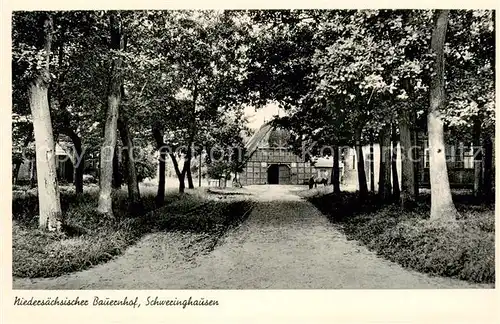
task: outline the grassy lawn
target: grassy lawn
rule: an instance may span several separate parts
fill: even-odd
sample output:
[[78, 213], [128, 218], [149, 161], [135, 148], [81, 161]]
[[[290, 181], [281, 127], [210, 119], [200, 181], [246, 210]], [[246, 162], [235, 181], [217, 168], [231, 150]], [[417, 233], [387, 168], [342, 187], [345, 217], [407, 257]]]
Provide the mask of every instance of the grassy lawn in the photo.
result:
[[361, 242], [382, 257], [398, 263], [405, 267], [433, 275], [446, 276], [478, 283], [495, 283], [495, 215], [494, 206], [482, 205], [463, 192], [454, 195], [455, 204], [460, 214], [456, 228], [430, 221], [430, 195], [423, 192], [417, 205], [412, 211], [404, 211], [395, 205], [383, 206], [379, 205], [375, 196], [371, 196], [362, 204], [355, 193], [346, 193], [336, 196], [325, 191], [304, 191], [298, 193], [309, 200], [329, 218], [331, 222], [339, 224], [349, 239], [353, 239]]
[[173, 188], [167, 192], [164, 207], [155, 210], [154, 200], [156, 188], [152, 186], [141, 186], [144, 208], [144, 215], [134, 215], [129, 212], [126, 189], [115, 191], [113, 198], [113, 207], [117, 222], [112, 224], [106, 223], [95, 213], [98, 191], [95, 187], [87, 188], [82, 195], [76, 196], [71, 188], [61, 191], [61, 203], [66, 223], [63, 233], [51, 233], [37, 229], [38, 199], [34, 190], [23, 193], [15, 192], [13, 197], [13, 277], [51, 277], [85, 269], [94, 265], [108, 261], [121, 253], [145, 234], [155, 231], [176, 231], [208, 234], [211, 238], [210, 245], [214, 245], [219, 237], [231, 226], [242, 222], [250, 205], [248, 201], [240, 199], [222, 199], [201, 189], [189, 190], [183, 194], [179, 194]]

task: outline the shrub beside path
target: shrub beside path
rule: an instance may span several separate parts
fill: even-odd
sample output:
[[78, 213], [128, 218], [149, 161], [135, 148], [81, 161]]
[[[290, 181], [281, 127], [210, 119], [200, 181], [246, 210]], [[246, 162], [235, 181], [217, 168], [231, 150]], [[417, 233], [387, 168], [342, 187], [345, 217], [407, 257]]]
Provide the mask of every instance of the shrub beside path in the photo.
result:
[[380, 258], [356, 241], [350, 241], [311, 204], [291, 192], [291, 187], [281, 186], [250, 186], [249, 191], [256, 204], [247, 221], [238, 227], [230, 230], [211, 252], [195, 251], [187, 247], [206, 238], [202, 235], [160, 232], [147, 235], [136, 245], [131, 247], [121, 256], [109, 262], [84, 271], [55, 278], [27, 279], [14, 279], [14, 289], [254, 289], [323, 288], [327, 289], [346, 288], [356, 289], [393, 288], [487, 288], [492, 287], [448, 278], [435, 277], [405, 269], [395, 263]]

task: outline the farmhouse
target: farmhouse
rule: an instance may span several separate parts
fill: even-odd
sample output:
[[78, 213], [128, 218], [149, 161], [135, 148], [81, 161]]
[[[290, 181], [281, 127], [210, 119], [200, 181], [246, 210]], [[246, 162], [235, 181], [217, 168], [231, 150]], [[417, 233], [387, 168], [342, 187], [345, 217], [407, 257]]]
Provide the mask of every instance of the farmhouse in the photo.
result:
[[[74, 155], [73, 145], [67, 137], [60, 135], [59, 141], [55, 143], [56, 165], [57, 179], [62, 182], [72, 183], [74, 180], [74, 174], [75, 170], [74, 165], [76, 157]], [[16, 166], [17, 165], [13, 164], [13, 173], [18, 172], [14, 176], [14, 183], [25, 183], [29, 181], [35, 181], [36, 177], [36, 169], [34, 157], [24, 156], [21, 148], [14, 148], [14, 152], [22, 155], [22, 161], [17, 170], [15, 170]], [[35, 143], [33, 142], [28, 145], [33, 152], [35, 148]]]
[[[445, 145], [445, 150], [449, 180], [451, 188], [472, 188], [474, 183], [474, 152], [472, 144], [459, 141], [454, 142], [450, 142]], [[426, 134], [419, 134], [419, 142], [415, 167], [417, 171], [418, 182], [419, 188], [430, 188], [429, 173], [430, 169], [429, 148]], [[374, 187], [378, 187], [378, 182], [380, 166], [380, 147], [378, 143], [373, 143], [373, 154], [371, 154], [369, 144], [362, 147], [366, 178], [368, 187], [371, 187], [371, 178], [370, 174], [373, 173]], [[355, 148], [344, 148], [341, 157], [344, 162], [344, 183], [348, 183], [357, 187], [357, 161], [358, 163]], [[401, 148], [398, 142], [396, 148], [397, 155], [396, 166], [400, 184], [401, 170]], [[369, 162], [373, 159], [373, 163]]]
[[242, 185], [261, 184], [302, 184], [307, 182], [314, 174], [314, 170], [313, 166], [294, 153], [288, 148], [286, 143], [288, 136], [286, 131], [279, 129], [274, 129], [269, 123], [265, 123], [250, 139], [246, 145], [246, 151], [247, 155], [245, 167], [239, 178]]
[[265, 123], [249, 140], [246, 145], [246, 163], [242, 173], [239, 174], [239, 178], [242, 185], [261, 184], [306, 184], [311, 177], [320, 178], [325, 178], [330, 184], [333, 165], [333, 160], [323, 158], [310, 162], [305, 160], [305, 158], [294, 153], [287, 144], [289, 137], [289, 133], [282, 129], [272, 127], [269, 123]]
[[[273, 128], [269, 123], [265, 123], [249, 140], [246, 145], [247, 156], [244, 171], [238, 175], [242, 185], [259, 184], [306, 184], [311, 177], [327, 179], [330, 185], [333, 162], [332, 158], [316, 158], [309, 162], [292, 151], [287, 144], [289, 133], [282, 129]], [[446, 156], [451, 187], [472, 187], [474, 180], [474, 174], [473, 151], [470, 143], [457, 142], [446, 144]], [[357, 157], [354, 148], [343, 147], [340, 153], [340, 166], [341, 184], [358, 187], [357, 178]], [[380, 164], [380, 146], [374, 142], [373, 149], [373, 156], [370, 152], [370, 146], [366, 145], [362, 148], [367, 185], [371, 186], [372, 177], [377, 189]], [[422, 133], [419, 138], [420, 156], [417, 163], [419, 187], [429, 187], [429, 159], [427, 138]], [[397, 154], [396, 167], [399, 177], [401, 174], [401, 150], [398, 142], [396, 148]]]

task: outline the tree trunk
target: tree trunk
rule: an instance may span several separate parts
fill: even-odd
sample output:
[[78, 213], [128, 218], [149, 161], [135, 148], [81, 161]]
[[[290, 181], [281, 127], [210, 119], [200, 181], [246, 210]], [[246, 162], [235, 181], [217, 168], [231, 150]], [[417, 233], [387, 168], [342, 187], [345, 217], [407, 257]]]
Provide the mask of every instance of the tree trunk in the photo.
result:
[[400, 115], [399, 121], [401, 154], [401, 199], [400, 203], [403, 208], [409, 207], [414, 203], [416, 198], [415, 189], [415, 164], [416, 159], [413, 155], [412, 136], [409, 123], [409, 117], [407, 113], [403, 111]]
[[336, 194], [340, 194], [341, 191], [340, 186], [340, 179], [339, 158], [339, 147], [336, 145], [334, 146], [333, 159], [332, 181], [333, 187], [333, 192]]
[[120, 167], [120, 162], [122, 158], [121, 154], [120, 154], [118, 145], [116, 143], [113, 158], [113, 168], [112, 183], [112, 187], [115, 189], [120, 189], [123, 183], [122, 175]]
[[186, 160], [187, 166], [186, 172], [188, 183], [188, 188], [190, 189], [194, 189], [193, 178], [192, 180], [191, 164], [191, 160], [190, 158], [187, 162]]
[[134, 148], [132, 136], [131, 135], [127, 124], [127, 120], [123, 117], [118, 117], [118, 127], [125, 152], [124, 159], [127, 178], [128, 196], [131, 209], [134, 213], [142, 211], [142, 206], [136, 169], [135, 164], [135, 159], [133, 153]]
[[20, 161], [16, 161], [15, 166], [13, 172], [13, 177], [12, 182], [15, 186], [17, 184], [18, 180], [18, 179], [20, 168], [23, 162], [23, 160], [18, 160]]
[[357, 162], [358, 183], [359, 185], [360, 197], [362, 198], [366, 197], [368, 190], [365, 171], [364, 159], [362, 149], [361, 136], [362, 130], [360, 127], [356, 132], [356, 152], [358, 161]]
[[182, 173], [178, 175], [179, 181], [179, 193], [184, 193], [185, 191], [185, 173]]
[[478, 118], [474, 120], [473, 129], [473, 156], [474, 156], [473, 160], [474, 166], [474, 188], [473, 192], [475, 197], [480, 197], [482, 189], [481, 183], [482, 177], [482, 166], [481, 133], [481, 120]]
[[165, 197], [165, 191], [166, 181], [165, 176], [166, 166], [166, 162], [167, 154], [165, 149], [160, 147], [159, 152], [159, 180], [156, 198], [155, 200], [156, 204], [157, 207], [163, 206]]
[[190, 127], [192, 128], [191, 134], [190, 134], [188, 142], [188, 150], [186, 155], [184, 159], [184, 164], [181, 177], [179, 179], [180, 183], [179, 190], [180, 192], [184, 192], [185, 185], [184, 183], [184, 179], [187, 173], [188, 185], [189, 189], [194, 189], [194, 186], [192, 178], [191, 167], [191, 161], [193, 154], [193, 150], [192, 146], [196, 132], [196, 111], [198, 95], [198, 80], [196, 80], [193, 91], [192, 106], [191, 115], [192, 113], [192, 118]]
[[159, 180], [156, 198], [155, 200], [157, 208], [158, 207], [163, 206], [165, 197], [165, 192], [166, 178], [165, 180], [166, 162], [167, 154], [165, 150], [166, 149], [161, 148], [159, 154]]
[[[183, 169], [181, 173], [180, 184], [179, 190], [180, 192], [184, 192], [185, 186], [185, 181], [186, 175], [189, 177], [189, 173], [190, 167], [191, 158], [190, 156], [186, 156], [184, 162]], [[189, 178], [188, 179], [188, 185], [191, 190], [192, 179], [191, 178], [191, 183], [189, 183]]]
[[392, 126], [392, 179], [392, 183], [393, 197], [394, 201], [399, 202], [400, 196], [400, 189], [398, 176], [397, 165], [397, 158], [398, 154], [397, 149], [397, 137], [396, 128], [394, 124]]
[[415, 149], [411, 151], [415, 160], [413, 164], [414, 168], [414, 195], [416, 201], [419, 195], [420, 172], [421, 167], [420, 169], [421, 164], [420, 163], [420, 159], [422, 155], [420, 152], [421, 152], [419, 139], [418, 132], [416, 125], [416, 112], [414, 112], [413, 117], [413, 121], [414, 128], [411, 133], [413, 137], [413, 143], [415, 143]]
[[[64, 112], [64, 118], [63, 127], [60, 132], [70, 137], [75, 149], [76, 156], [76, 160], [73, 164], [74, 170], [74, 181], [76, 195], [83, 193], [83, 182], [84, 164], [85, 164], [81, 139], [75, 131], [69, 126], [71, 117], [67, 107], [61, 87], [64, 83], [65, 77], [64, 69], [60, 69], [56, 86], [57, 96], [60, 111]], [[66, 36], [65, 37], [66, 27], [63, 23], [60, 29], [60, 33], [58, 51], [58, 64], [61, 68], [64, 64], [63, 62]]]
[[36, 163], [38, 190], [39, 206], [39, 227], [51, 231], [60, 231], [63, 223], [60, 201], [60, 194], [57, 181], [56, 168], [56, 160], [55, 147], [48, 98], [48, 87], [50, 80], [49, 66], [53, 28], [52, 16], [48, 13], [42, 13], [44, 18], [40, 27], [45, 53], [45, 60], [43, 68], [39, 70], [38, 74], [32, 81], [29, 86], [29, 102], [32, 115], [35, 140], [36, 154]]
[[72, 130], [67, 130], [67, 134], [72, 141], [75, 149], [76, 157], [76, 164], [74, 165], [75, 169], [75, 175], [74, 182], [76, 194], [80, 194], [83, 193], [83, 180], [84, 166], [85, 162], [83, 152], [82, 143], [80, 138], [76, 132]]
[[30, 178], [30, 188], [33, 188], [37, 187], [37, 172], [36, 155], [35, 158], [31, 161]]
[[493, 143], [491, 138], [487, 133], [484, 137], [483, 150], [484, 167], [483, 172], [484, 177], [483, 180], [483, 193], [485, 200], [485, 202], [489, 203], [493, 201], [492, 183], [493, 177]]
[[76, 194], [82, 194], [83, 192], [83, 179], [85, 164], [85, 158], [82, 152], [82, 148], [80, 145], [79, 149], [76, 149], [77, 154], [81, 157], [80, 158], [77, 162], [76, 168], [75, 171], [75, 177], [74, 182]]
[[[194, 128], [189, 137], [187, 151], [184, 158], [184, 162], [182, 171], [180, 172], [176, 161], [174, 164], [174, 169], [175, 169], [179, 179], [179, 192], [182, 193], [185, 191], [185, 180], [186, 174], [188, 174], [189, 188], [192, 189], [194, 188], [192, 181], [191, 174], [190, 170], [191, 166], [193, 140], [195, 135], [196, 129]], [[194, 125], [194, 120], [193, 123]]]
[[[113, 218], [112, 203], [111, 194], [113, 189], [111, 185], [113, 172], [113, 155], [116, 147], [117, 127], [117, 121], [119, 113], [119, 107], [121, 99], [121, 89], [122, 82], [121, 71], [122, 61], [121, 57], [117, 56], [113, 60], [108, 91], [108, 101], [107, 114], [104, 129], [104, 138], [101, 149], [100, 160], [100, 188], [97, 212], [108, 217]], [[110, 11], [111, 50], [122, 50], [124, 46], [124, 36], [122, 30], [121, 20], [117, 12]]]
[[163, 134], [159, 123], [155, 123], [152, 128], [153, 136], [155, 139], [157, 149], [159, 153], [159, 180], [156, 198], [155, 199], [155, 203], [157, 207], [163, 206], [165, 198], [165, 185], [166, 183], [165, 178], [165, 174], [167, 153], [166, 148], [163, 141]]
[[185, 181], [184, 183], [185, 177], [185, 166], [182, 171], [179, 168], [177, 160], [175, 156], [172, 152], [168, 153], [170, 154], [171, 159], [174, 166], [174, 169], [179, 181], [179, 192], [182, 193], [185, 191]]
[[382, 201], [387, 202], [391, 197], [392, 186], [391, 185], [391, 148], [390, 133], [388, 128], [386, 125], [380, 132], [379, 138], [380, 146], [380, 159], [379, 182], [379, 186], [378, 193]]
[[[198, 177], [199, 187], [203, 186], [202, 185], [202, 153], [201, 151], [199, 156], [198, 171]], [[237, 174], [235, 171], [235, 178]]]
[[447, 168], [445, 152], [445, 144], [441, 112], [445, 105], [444, 71], [444, 47], [448, 18], [449, 10], [435, 10], [434, 27], [432, 34], [431, 45], [432, 50], [435, 55], [434, 70], [434, 74], [431, 79], [430, 90], [430, 105], [427, 119], [429, 138], [430, 172], [431, 198], [431, 220], [455, 220], [457, 216], [457, 212], [452, 200]]
[[370, 190], [372, 193], [375, 192], [375, 187], [374, 164], [374, 145], [372, 140], [370, 143]]

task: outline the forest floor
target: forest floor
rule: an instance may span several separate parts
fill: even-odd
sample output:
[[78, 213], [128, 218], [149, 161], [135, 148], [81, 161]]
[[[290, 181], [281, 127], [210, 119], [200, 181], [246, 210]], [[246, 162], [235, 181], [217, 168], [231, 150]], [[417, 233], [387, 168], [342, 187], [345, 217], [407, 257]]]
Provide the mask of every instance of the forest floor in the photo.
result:
[[198, 253], [191, 248], [191, 242], [204, 239], [202, 235], [176, 232], [158, 232], [146, 235], [136, 244], [128, 248], [124, 254], [108, 262], [86, 270], [53, 278], [14, 278], [13, 289], [246, 289], [355, 288], [365, 289], [385, 288], [490, 288], [491, 285], [473, 284], [463, 281], [441, 277], [434, 277], [404, 268], [397, 264], [381, 258], [356, 241], [347, 239], [338, 227], [330, 222], [315, 206], [295, 193], [304, 187], [287, 186], [248, 186], [247, 191], [255, 205], [247, 220], [240, 225], [228, 231], [212, 250]]

